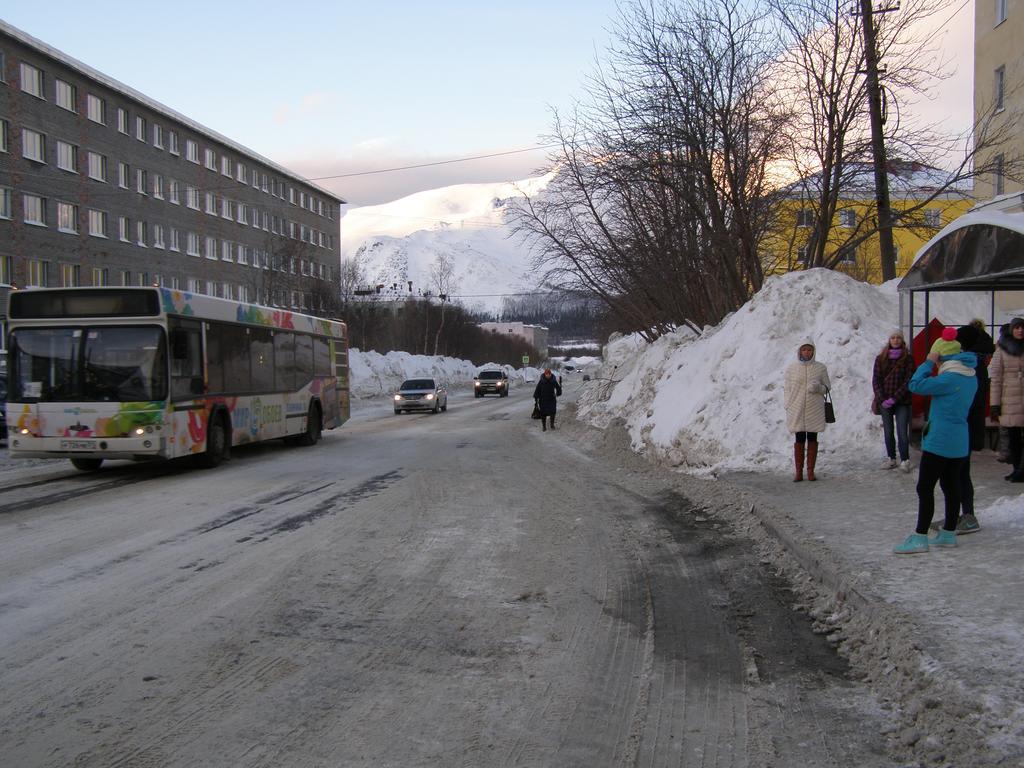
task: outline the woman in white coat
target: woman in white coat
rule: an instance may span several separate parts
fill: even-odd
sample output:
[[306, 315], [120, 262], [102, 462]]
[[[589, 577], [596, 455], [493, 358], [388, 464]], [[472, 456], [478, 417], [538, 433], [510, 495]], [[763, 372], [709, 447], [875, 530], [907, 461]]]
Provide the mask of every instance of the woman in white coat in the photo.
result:
[[808, 481], [815, 481], [815, 467], [818, 448], [818, 434], [826, 428], [824, 396], [830, 386], [826, 365], [815, 361], [815, 346], [810, 340], [802, 342], [798, 350], [798, 359], [788, 367], [785, 374], [784, 391], [788, 430], [795, 434], [794, 453], [795, 472], [793, 480], [798, 483], [803, 480], [805, 453]]

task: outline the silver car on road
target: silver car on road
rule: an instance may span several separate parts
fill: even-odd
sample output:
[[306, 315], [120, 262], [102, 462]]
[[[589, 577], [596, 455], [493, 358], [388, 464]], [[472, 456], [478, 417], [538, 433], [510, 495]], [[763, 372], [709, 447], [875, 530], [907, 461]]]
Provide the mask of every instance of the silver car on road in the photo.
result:
[[417, 378], [404, 381], [400, 386], [394, 396], [394, 413], [398, 414], [404, 411], [428, 411], [435, 413], [447, 410], [447, 390], [432, 378]]

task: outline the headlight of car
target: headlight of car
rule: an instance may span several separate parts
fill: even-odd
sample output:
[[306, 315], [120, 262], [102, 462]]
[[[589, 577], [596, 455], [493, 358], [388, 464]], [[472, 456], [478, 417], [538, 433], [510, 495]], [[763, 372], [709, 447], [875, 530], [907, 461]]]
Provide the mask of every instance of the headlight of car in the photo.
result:
[[475, 381], [474, 384], [475, 387], [480, 387], [481, 385], [482, 384], [478, 381]]
[[398, 394], [395, 394], [394, 396], [394, 400], [397, 401], [403, 400], [402, 399], [402, 395]]
[[426, 400], [431, 400], [433, 399], [435, 395], [431, 393], [426, 394]]

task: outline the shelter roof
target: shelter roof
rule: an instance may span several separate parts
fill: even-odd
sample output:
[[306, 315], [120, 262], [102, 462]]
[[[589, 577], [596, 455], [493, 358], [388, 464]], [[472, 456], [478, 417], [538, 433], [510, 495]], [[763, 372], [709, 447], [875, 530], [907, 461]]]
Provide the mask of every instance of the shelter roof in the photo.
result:
[[1024, 193], [1014, 193], [980, 204], [948, 224], [919, 250], [914, 263], [898, 286], [898, 291], [951, 290], [1024, 290]]

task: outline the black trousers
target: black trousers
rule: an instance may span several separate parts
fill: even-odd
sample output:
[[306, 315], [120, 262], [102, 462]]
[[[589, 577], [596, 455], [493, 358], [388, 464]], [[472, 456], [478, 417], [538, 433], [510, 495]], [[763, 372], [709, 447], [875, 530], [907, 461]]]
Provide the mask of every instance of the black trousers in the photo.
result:
[[974, 489], [972, 480], [970, 475], [971, 463], [971, 457], [969, 453], [963, 460], [960, 471], [960, 493], [961, 515], [974, 514]]
[[937, 482], [944, 493], [944, 528], [950, 531], [955, 530], [958, 518], [961, 496], [960, 488], [962, 467], [965, 462], [969, 461], [969, 457], [951, 458], [944, 457], [926, 451], [922, 453], [919, 469], [917, 488], [919, 503], [916, 533], [927, 535], [934, 515], [934, 490]]

